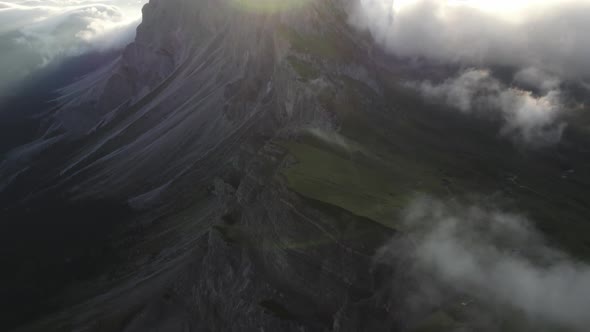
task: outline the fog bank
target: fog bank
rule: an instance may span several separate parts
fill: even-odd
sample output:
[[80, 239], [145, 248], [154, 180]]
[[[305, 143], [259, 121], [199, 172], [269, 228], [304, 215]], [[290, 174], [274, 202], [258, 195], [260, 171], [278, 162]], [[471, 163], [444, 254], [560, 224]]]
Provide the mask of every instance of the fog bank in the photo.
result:
[[18, 1], [0, 2], [0, 48], [4, 51], [0, 52], [0, 72], [4, 73], [0, 81], [0, 96], [14, 92], [20, 82], [38, 70], [58, 63], [62, 60], [72, 56], [77, 56], [87, 53], [121, 48], [135, 37], [135, 29], [141, 20], [141, 6], [147, 1], [115, 0], [92, 1], [88, 0], [72, 1], [61, 0], [45, 1]]
[[404, 235], [398, 236], [382, 249], [378, 256], [378, 260], [398, 265], [399, 274], [406, 280], [404, 300], [404, 305], [410, 317], [422, 317], [435, 308], [456, 305], [466, 312], [472, 308], [480, 308], [480, 313], [466, 316], [467, 324], [486, 330], [502, 330], [506, 322], [519, 317], [521, 331], [545, 330], [548, 326], [568, 328], [577, 331], [586, 331], [590, 323], [587, 309], [590, 305], [590, 266], [574, 259], [559, 250], [552, 248], [526, 218], [515, 214], [503, 212], [494, 208], [445, 202], [426, 197], [414, 201], [403, 216]]
[[493, 77], [489, 71], [472, 69], [460, 73], [456, 76], [439, 83], [426, 82], [407, 82], [406, 85], [419, 91], [426, 100], [436, 103], [443, 103], [464, 113], [489, 113], [485, 115], [497, 116], [501, 118], [503, 123], [500, 134], [508, 137], [519, 143], [524, 143], [530, 146], [544, 146], [554, 144], [560, 141], [565, 125], [559, 118], [564, 109], [561, 100], [561, 93], [559, 89], [559, 81], [545, 78], [539, 72], [530, 70], [521, 71], [516, 75], [516, 79], [538, 88], [541, 94], [536, 96], [532, 92], [515, 87], [509, 87]]
[[391, 52], [399, 56], [422, 57], [436, 61], [469, 64], [475, 66], [505, 65], [523, 68], [534, 67], [559, 76], [565, 79], [590, 79], [590, 40], [585, 32], [590, 30], [590, 21], [587, 16], [590, 11], [590, 0], [548, 0], [544, 1], [524, 0], [498, 0], [494, 1], [478, 0], [360, 0], [350, 19], [352, 24], [359, 28], [370, 30], [376, 41]]

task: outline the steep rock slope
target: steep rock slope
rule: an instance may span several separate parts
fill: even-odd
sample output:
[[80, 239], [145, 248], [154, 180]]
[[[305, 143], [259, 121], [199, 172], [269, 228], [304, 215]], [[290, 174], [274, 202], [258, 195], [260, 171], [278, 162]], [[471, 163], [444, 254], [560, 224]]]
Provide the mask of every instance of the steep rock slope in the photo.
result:
[[251, 6], [239, 1], [182, 0], [166, 1], [152, 0], [144, 9], [144, 17], [135, 42], [127, 47], [120, 59], [63, 91], [62, 107], [46, 119], [46, 133], [36, 141], [13, 152], [2, 165], [5, 201], [32, 206], [44, 204], [48, 197], [72, 201], [107, 199], [126, 203], [136, 212], [119, 220], [108, 240], [118, 260], [94, 276], [47, 294], [61, 312], [23, 329], [55, 330], [72, 329], [143, 331], [152, 330], [357, 330], [368, 324], [379, 324], [374, 328], [389, 330], [395, 319], [386, 313], [387, 299], [376, 296], [371, 264], [374, 249], [388, 238], [391, 231], [368, 219], [337, 207], [299, 196], [288, 190], [281, 171], [294, 162], [283, 142], [298, 136], [306, 128], [334, 129], [339, 122], [322, 100], [341, 97], [324, 95], [326, 91], [339, 91], [342, 76], [371, 81], [359, 58], [360, 50], [346, 23], [344, 4], [337, 1], [286, 2], [284, 7], [269, 6], [270, 1]]
[[143, 194], [162, 187], [181, 176], [198, 161], [217, 151], [221, 145], [228, 149], [256, 124], [258, 132], [271, 134], [288, 123], [291, 127], [314, 121], [322, 123], [329, 119], [309, 99], [323, 82], [303, 85], [290, 63], [289, 47], [292, 40], [299, 48], [308, 41], [301, 35], [312, 34], [319, 38], [308, 46], [317, 48], [317, 52], [341, 56], [338, 49], [319, 39], [325, 26], [332, 30], [345, 28], [344, 21], [328, 11], [329, 2], [317, 2], [299, 5], [289, 11], [269, 12], [248, 8], [238, 1], [176, 1], [170, 4], [152, 0], [144, 9], [144, 23], [139, 27], [136, 41], [128, 46], [119, 60], [64, 91], [63, 106], [47, 121], [49, 129], [41, 139], [13, 153], [2, 167], [4, 178], [10, 180], [31, 157], [56, 147], [56, 142], [73, 141], [67, 161], [60, 157], [57, 174], [52, 174], [51, 182], [76, 183], [76, 191], [83, 195], [96, 194], [98, 190], [129, 197]]

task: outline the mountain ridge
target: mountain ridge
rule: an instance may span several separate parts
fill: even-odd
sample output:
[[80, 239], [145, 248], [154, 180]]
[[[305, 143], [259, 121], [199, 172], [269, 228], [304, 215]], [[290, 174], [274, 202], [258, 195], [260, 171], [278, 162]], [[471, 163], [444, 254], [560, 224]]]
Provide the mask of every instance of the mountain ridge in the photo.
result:
[[[258, 12], [234, 6], [231, 1], [151, 1], [144, 9], [144, 22], [139, 26], [136, 41], [126, 48], [120, 60], [64, 90], [61, 109], [49, 118], [47, 134], [32, 145], [12, 153], [13, 160], [3, 163], [3, 175], [33, 159], [38, 168], [16, 174], [3, 193], [12, 200], [24, 197], [28, 205], [54, 195], [68, 201], [106, 199], [125, 202], [136, 211], [125, 218], [112, 230], [107, 243], [124, 260], [107, 269], [114, 279], [108, 282], [90, 278], [90, 292], [101, 296], [65, 300], [58, 295], [57, 300], [74, 305], [23, 330], [59, 330], [68, 326], [99, 331], [111, 330], [142, 331], [148, 328], [233, 329], [264, 328], [274, 330], [321, 330], [343, 324], [350, 314], [340, 304], [350, 288], [366, 296], [372, 283], [366, 283], [372, 249], [341, 227], [358, 228], [361, 233], [385, 240], [383, 228], [372, 222], [364, 224], [361, 217], [335, 207], [335, 217], [304, 205], [306, 199], [288, 191], [281, 178], [282, 169], [293, 162], [281, 141], [297, 136], [303, 128], [337, 128], [336, 118], [317, 101], [319, 91], [334, 83], [320, 77], [309, 79], [303, 76], [305, 69], [339, 71], [364, 78], [368, 71], [340, 62], [340, 48], [350, 44], [345, 34], [325, 44], [318, 38], [328, 17], [339, 23], [338, 29], [348, 29], [344, 20], [335, 14], [332, 1], [311, 2], [292, 12]], [[73, 283], [65, 294], [76, 294], [79, 284]], [[125, 290], [145, 279], [138, 291]], [[190, 41], [181, 45], [168, 46], [176, 40]], [[157, 321], [149, 320], [152, 315], [165, 315]], [[331, 272], [317, 274], [319, 266]], [[342, 310], [337, 319], [332, 317], [337, 310]], [[153, 31], [153, 24], [164, 30]]]
[[[583, 155], [566, 147], [536, 151], [520, 151], [497, 135], [496, 124], [473, 119], [423, 99], [403, 85], [409, 68], [380, 54], [365, 34], [348, 26], [347, 10], [353, 2], [333, 0], [288, 2], [283, 6], [246, 6], [240, 0], [152, 0], [143, 10], [144, 18], [135, 39], [118, 60], [64, 90], [60, 109], [46, 117], [45, 134], [34, 142], [10, 153], [0, 167], [2, 207], [21, 218], [18, 206], [32, 207], [33, 213], [23, 213], [26, 227], [48, 220], [99, 233], [101, 219], [109, 230], [90, 238], [105, 248], [101, 251], [76, 243], [64, 247], [72, 262], [63, 262], [62, 252], [49, 260], [49, 267], [13, 262], [27, 282], [54, 270], [77, 273], [76, 264], [105, 262], [84, 276], [64, 283], [60, 274], [31, 303], [51, 304], [49, 316], [45, 310], [30, 315], [39, 320], [17, 331], [85, 330], [90, 331], [200, 330], [371, 331], [415, 331], [434, 321], [435, 327], [497, 331], [498, 326], [480, 326], [481, 322], [462, 321], [472, 308], [455, 308], [463, 290], [453, 291], [447, 302], [419, 309], [404, 306], [406, 292], [415, 286], [404, 272], [404, 261], [379, 262], [378, 252], [391, 238], [403, 233], [402, 214], [414, 197], [423, 193], [451, 201], [470, 200], [475, 193], [509, 208], [517, 207], [535, 216], [554, 242], [585, 258], [590, 250], [585, 240], [588, 199], [580, 188], [590, 182]], [[571, 182], [561, 178], [570, 165], [577, 165]], [[559, 221], [566, 217], [578, 222], [561, 228]], [[62, 242], [85, 235], [64, 235], [56, 231]], [[53, 247], [52, 239], [45, 239], [40, 250]], [[476, 312], [490, 309], [479, 303]], [[83, 210], [92, 211], [93, 218], [85, 217]], [[15, 281], [15, 289], [28, 287]]]

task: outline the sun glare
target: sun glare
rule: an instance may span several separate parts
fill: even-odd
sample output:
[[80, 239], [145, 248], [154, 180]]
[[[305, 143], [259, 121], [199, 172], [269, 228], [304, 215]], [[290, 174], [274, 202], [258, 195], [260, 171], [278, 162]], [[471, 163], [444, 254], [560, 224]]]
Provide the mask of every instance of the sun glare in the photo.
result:
[[233, 4], [240, 9], [249, 11], [253, 12], [266, 13], [271, 13], [290, 10], [302, 7], [302, 6], [311, 0], [228, 0]]
[[[543, 2], [528, 0], [438, 0], [443, 4], [451, 6], [466, 6], [475, 8], [480, 10], [502, 14], [510, 14], [521, 10], [532, 5], [537, 5], [550, 2], [554, 0], [547, 0]], [[417, 4], [426, 0], [380, 0], [386, 5], [390, 6], [395, 10], [403, 10], [405, 7]]]

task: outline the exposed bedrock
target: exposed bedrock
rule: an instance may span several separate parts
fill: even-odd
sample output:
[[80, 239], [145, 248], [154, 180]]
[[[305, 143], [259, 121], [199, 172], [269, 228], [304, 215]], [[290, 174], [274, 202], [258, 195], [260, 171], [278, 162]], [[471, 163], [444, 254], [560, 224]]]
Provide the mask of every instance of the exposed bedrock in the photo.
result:
[[311, 128], [331, 129], [340, 126], [337, 116], [326, 106], [328, 102], [344, 100], [342, 77], [351, 77], [380, 92], [360, 57], [357, 37], [348, 29], [344, 2], [334, 0], [285, 2], [285, 7], [269, 7], [267, 0], [249, 6], [240, 0], [152, 0], [145, 6], [135, 42], [129, 45], [117, 61], [63, 90], [62, 106], [45, 119], [46, 132], [35, 141], [12, 152], [0, 167], [2, 194], [10, 204], [42, 202], [48, 196], [70, 201], [109, 199], [126, 203], [134, 215], [124, 218], [108, 240], [123, 258], [112, 267], [106, 283], [104, 275], [70, 286], [71, 294], [82, 288], [91, 289], [89, 298], [60, 301], [67, 307], [24, 330], [59, 330], [65, 327], [95, 331], [389, 331], [398, 326], [385, 269], [376, 265], [372, 258], [377, 248], [391, 236], [393, 230], [335, 206], [301, 196], [289, 190], [281, 170], [296, 162], [282, 143]]

